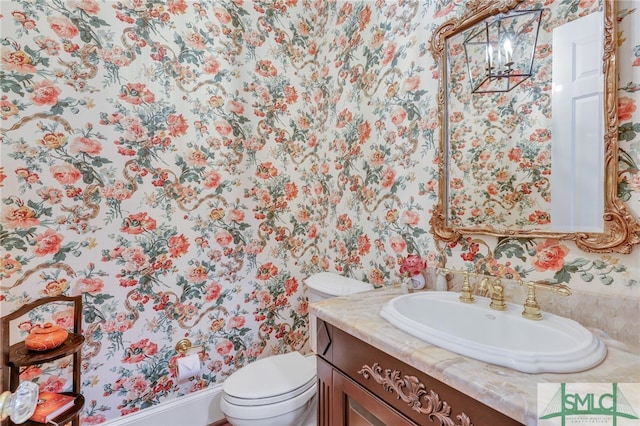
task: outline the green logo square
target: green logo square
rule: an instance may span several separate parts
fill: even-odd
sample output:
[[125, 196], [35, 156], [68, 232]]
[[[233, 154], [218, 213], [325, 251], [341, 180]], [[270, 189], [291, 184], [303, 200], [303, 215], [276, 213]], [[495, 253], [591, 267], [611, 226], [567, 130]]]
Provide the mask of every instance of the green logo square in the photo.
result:
[[640, 418], [637, 414], [640, 410], [640, 383], [539, 383], [538, 388], [538, 426], [554, 426], [583, 425], [606, 426], [640, 426]]

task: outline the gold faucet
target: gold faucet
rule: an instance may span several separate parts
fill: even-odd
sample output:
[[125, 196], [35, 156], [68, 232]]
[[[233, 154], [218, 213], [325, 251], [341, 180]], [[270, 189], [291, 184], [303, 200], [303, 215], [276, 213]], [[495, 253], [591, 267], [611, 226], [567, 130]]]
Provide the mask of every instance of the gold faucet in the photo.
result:
[[568, 296], [572, 294], [570, 288], [565, 285], [559, 284], [551, 284], [543, 282], [526, 282], [521, 280], [517, 280], [520, 285], [527, 285], [527, 296], [524, 305], [524, 309], [521, 315], [525, 318], [533, 320], [542, 320], [542, 315], [540, 309], [540, 305], [537, 300], [535, 293], [536, 287], [550, 290], [559, 295], [564, 296]]
[[[525, 281], [518, 278], [517, 283], [522, 286], [527, 286], [527, 294], [522, 315], [525, 319], [538, 320], [542, 319], [541, 309], [536, 297], [535, 290], [538, 288], [550, 290], [561, 296], [567, 296], [572, 294], [570, 288], [562, 284], [552, 284], [545, 282]], [[488, 292], [491, 299], [489, 306], [491, 309], [503, 311], [508, 307], [505, 301], [505, 291], [504, 286], [500, 278], [492, 279], [492, 276], [484, 276], [477, 287], [477, 292], [479, 296], [486, 296]], [[441, 267], [438, 272], [444, 275], [455, 272], [461, 273], [465, 276], [460, 293], [459, 300], [464, 303], [475, 303], [475, 299], [473, 294], [474, 290], [470, 283], [470, 274], [477, 278], [483, 274], [466, 271], [450, 269]]]
[[488, 292], [491, 298], [490, 307], [495, 310], [503, 311], [507, 309], [507, 306], [505, 302], [504, 291], [504, 287], [500, 279], [498, 278], [493, 281], [488, 277], [486, 277], [481, 280], [479, 287], [479, 294], [484, 296]]

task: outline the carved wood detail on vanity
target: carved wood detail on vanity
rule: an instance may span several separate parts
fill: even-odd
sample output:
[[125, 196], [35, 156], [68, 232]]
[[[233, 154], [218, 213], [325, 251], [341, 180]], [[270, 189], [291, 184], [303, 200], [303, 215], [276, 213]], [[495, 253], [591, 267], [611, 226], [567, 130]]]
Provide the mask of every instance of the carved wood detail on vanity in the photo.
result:
[[427, 391], [426, 386], [415, 376], [407, 376], [401, 377], [401, 372], [397, 370], [383, 369], [377, 362], [371, 366], [365, 365], [357, 372], [367, 379], [371, 378], [378, 383], [382, 385], [385, 391], [390, 392], [395, 391], [400, 399], [407, 403], [414, 410], [421, 414], [427, 415], [433, 423], [436, 418], [441, 426], [473, 426], [469, 417], [463, 412], [455, 417], [461, 423], [457, 424], [451, 418], [451, 407], [446, 401], [442, 401], [437, 393], [432, 390]]
[[[361, 424], [414, 425], [430, 424], [444, 426], [517, 426], [521, 423], [466, 395], [463, 390], [458, 390], [323, 320], [317, 319], [318, 335], [324, 344], [323, 351], [318, 353], [318, 378], [319, 382], [318, 415], [318, 426], [348, 426]], [[360, 419], [375, 418], [374, 422], [362, 423]]]

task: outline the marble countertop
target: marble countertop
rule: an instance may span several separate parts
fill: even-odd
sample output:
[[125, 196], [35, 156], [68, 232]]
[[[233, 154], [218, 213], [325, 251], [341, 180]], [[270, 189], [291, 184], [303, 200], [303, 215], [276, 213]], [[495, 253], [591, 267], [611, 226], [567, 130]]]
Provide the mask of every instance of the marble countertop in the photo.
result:
[[627, 346], [609, 338], [604, 333], [591, 329], [606, 343], [608, 350], [607, 356], [603, 362], [590, 370], [578, 373], [564, 374], [551, 373], [529, 374], [475, 360], [424, 342], [394, 327], [379, 315], [382, 306], [392, 298], [401, 294], [400, 288], [389, 287], [311, 303], [309, 309], [310, 313], [377, 348], [499, 411], [527, 425], [537, 425], [537, 383], [640, 383], [640, 354], [630, 352]]

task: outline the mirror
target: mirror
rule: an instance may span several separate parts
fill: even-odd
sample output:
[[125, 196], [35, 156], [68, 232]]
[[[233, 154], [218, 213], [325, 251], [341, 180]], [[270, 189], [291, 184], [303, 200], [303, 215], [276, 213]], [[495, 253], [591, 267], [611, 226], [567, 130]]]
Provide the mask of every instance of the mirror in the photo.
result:
[[[631, 216], [624, 202], [617, 197], [618, 157], [617, 82], [616, 58], [617, 38], [614, 0], [600, 0], [587, 10], [566, 9], [556, 11], [559, 0], [543, 9], [532, 76], [521, 81], [511, 91], [496, 93], [472, 93], [469, 75], [469, 61], [465, 53], [465, 42], [483, 25], [494, 22], [509, 13], [515, 13], [534, 8], [521, 0], [471, 1], [461, 16], [445, 22], [433, 33], [431, 50], [440, 68], [438, 100], [441, 129], [439, 152], [439, 195], [430, 224], [434, 238], [447, 242], [455, 241], [465, 234], [477, 234], [529, 238], [553, 238], [573, 240], [584, 251], [630, 253], [634, 244], [640, 243], [640, 223]], [[567, 120], [559, 113], [566, 109], [559, 94], [563, 85], [551, 79], [561, 77], [564, 64], [552, 60], [554, 49], [567, 57], [554, 35], [554, 29], [582, 18], [582, 14], [597, 20], [604, 28], [595, 46], [603, 53], [595, 63], [597, 92], [582, 112], [596, 118], [582, 121], [594, 125], [566, 126], [554, 124], [553, 119]], [[562, 133], [565, 127], [576, 127], [583, 133], [576, 135]], [[575, 175], [585, 159], [589, 161], [586, 174]], [[591, 142], [587, 149], [582, 142], [586, 136]], [[576, 182], [584, 184], [567, 187], [562, 185]], [[560, 212], [571, 211], [563, 220]], [[594, 57], [592, 47], [586, 56]], [[563, 149], [568, 155], [560, 161]], [[591, 217], [579, 218], [586, 211]], [[571, 145], [577, 138], [579, 146]]]

